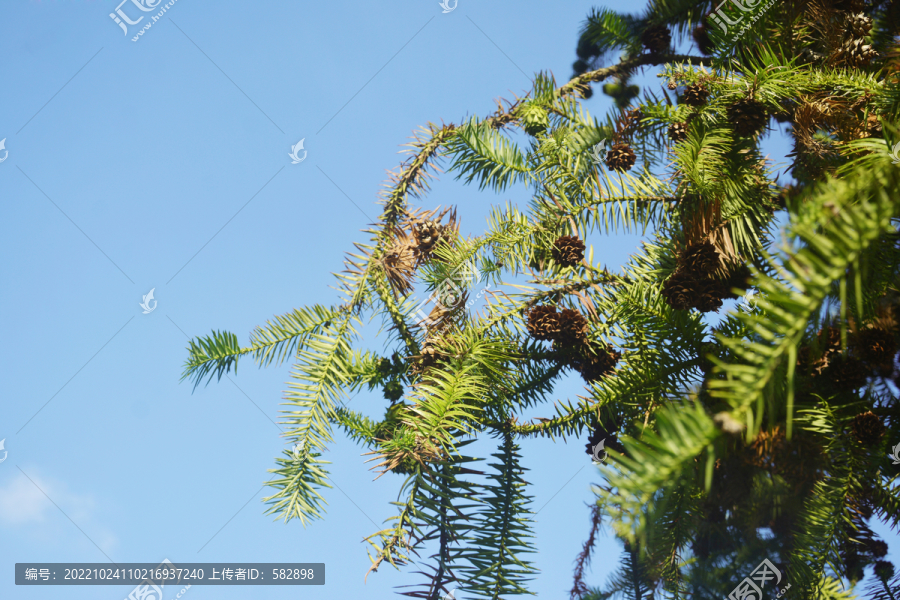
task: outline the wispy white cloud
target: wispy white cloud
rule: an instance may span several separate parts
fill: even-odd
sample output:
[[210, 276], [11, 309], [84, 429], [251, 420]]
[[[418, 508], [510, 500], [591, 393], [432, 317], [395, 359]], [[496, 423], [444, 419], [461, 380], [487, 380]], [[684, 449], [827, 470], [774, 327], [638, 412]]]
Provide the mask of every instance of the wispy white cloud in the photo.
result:
[[[21, 473], [17, 473], [7, 480], [5, 484], [0, 484], [0, 519], [4, 524], [15, 525], [45, 521], [48, 510], [56, 510], [54, 506], [38, 488]], [[34, 478], [36, 483], [49, 494], [55, 486], [51, 486], [48, 482]]]
[[95, 522], [95, 502], [92, 496], [72, 493], [64, 483], [39, 476], [31, 472], [27, 476], [18, 471], [0, 480], [0, 525], [11, 527], [26, 526], [30, 528], [39, 527], [43, 524], [58, 529], [60, 518], [70, 525], [66, 515], [82, 529], [87, 527], [93, 530], [96, 537], [103, 541], [102, 547], [109, 549], [117, 543], [116, 536]]

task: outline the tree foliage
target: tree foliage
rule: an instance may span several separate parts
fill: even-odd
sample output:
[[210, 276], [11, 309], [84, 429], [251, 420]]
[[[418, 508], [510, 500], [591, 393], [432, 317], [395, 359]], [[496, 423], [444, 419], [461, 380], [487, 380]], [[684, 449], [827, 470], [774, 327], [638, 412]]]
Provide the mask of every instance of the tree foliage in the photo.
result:
[[[226, 331], [191, 340], [184, 376], [196, 383], [229, 373], [246, 354], [263, 366], [295, 358], [283, 419], [291, 438], [307, 449], [301, 460], [279, 457], [269, 501], [272, 514], [305, 523], [321, 516], [329, 478], [322, 459], [337, 425], [372, 455], [380, 472], [403, 476], [395, 517], [368, 538], [374, 571], [385, 562], [400, 568], [426, 547], [436, 549], [409, 596], [436, 600], [454, 586], [485, 599], [525, 594], [534, 575], [527, 489], [516, 439], [537, 436], [562, 440], [590, 433], [589, 448], [603, 440], [611, 458], [602, 471], [590, 540], [605, 517], [624, 544], [621, 566], [604, 588], [591, 588], [582, 580], [593, 542], [579, 555], [573, 598], [722, 598], [768, 558], [796, 598], [855, 598], [856, 582], [866, 577], [865, 598], [898, 598], [899, 580], [867, 521], [876, 516], [895, 528], [900, 525], [899, 472], [887, 455], [899, 440], [897, 351], [900, 346], [900, 164], [897, 128], [900, 14], [894, 3], [853, 0], [807, 0], [724, 8], [729, 23], [741, 18], [740, 26], [717, 29], [709, 1], [651, 0], [644, 15], [622, 15], [600, 8], [588, 15], [577, 46], [576, 76], [560, 87], [549, 73], [537, 73], [531, 93], [483, 118], [421, 129], [381, 195], [385, 210], [338, 274], [342, 302], [298, 309], [254, 330], [247, 348]], [[530, 193], [530, 202], [494, 207], [483, 235], [466, 238], [458, 233], [455, 211], [413, 211], [409, 200], [427, 198], [436, 163], [449, 158], [449, 172], [479, 188]], [[653, 67], [664, 85], [598, 120], [581, 105], [593, 83], [613, 79], [625, 84], [636, 71]], [[643, 245], [620, 270], [596, 261], [589, 242], [622, 230], [644, 235]], [[792, 184], [783, 186], [759, 146], [776, 122], [788, 123]], [[584, 396], [554, 403], [555, 412], [536, 422], [519, 422], [523, 411], [552, 401], [556, 383], [569, 373], [585, 380]], [[383, 390], [387, 406], [380, 422], [341, 405], [341, 398], [362, 387]], [[387, 357], [355, 348], [362, 319], [380, 316], [389, 336]], [[498, 439], [495, 462], [485, 465], [465, 450], [477, 438]], [[699, 51], [679, 55], [671, 48], [694, 40]], [[749, 291], [754, 299], [728, 309], [725, 303]], [[431, 294], [427, 307], [417, 304], [415, 286]], [[619, 62], [605, 67], [611, 51], [622, 52]], [[476, 293], [486, 301], [481, 311], [472, 310]], [[510, 133], [524, 131], [527, 148]]]

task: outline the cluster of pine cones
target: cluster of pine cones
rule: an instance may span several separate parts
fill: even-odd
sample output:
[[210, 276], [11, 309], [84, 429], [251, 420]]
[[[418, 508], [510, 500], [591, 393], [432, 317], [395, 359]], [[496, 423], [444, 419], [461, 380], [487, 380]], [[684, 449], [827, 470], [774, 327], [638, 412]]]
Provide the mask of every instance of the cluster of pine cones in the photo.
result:
[[[737, 138], [756, 136], [768, 123], [769, 113], [765, 105], [755, 99], [751, 96], [738, 100], [726, 108], [726, 115], [734, 133]], [[711, 78], [706, 77], [687, 85], [679, 98], [680, 103], [696, 109], [707, 104], [711, 93], [708, 84]], [[692, 113], [685, 121], [671, 123], [668, 129], [668, 135], [671, 140], [677, 143], [686, 139], [688, 125], [696, 113]], [[673, 77], [668, 84], [669, 89], [676, 90], [679, 84]]]
[[[679, 101], [684, 104], [697, 108], [706, 104], [710, 94], [706, 81], [702, 79], [695, 83], [687, 85]], [[683, 141], [687, 138], [689, 122], [697, 115], [693, 113], [684, 121], [671, 123], [668, 129], [668, 135], [671, 140], [676, 143]], [[677, 84], [674, 79], [669, 82], [670, 89], [677, 89]]]
[[842, 44], [835, 57], [836, 61], [845, 63], [853, 67], [858, 68], [867, 66], [872, 59], [877, 57], [878, 53], [865, 40], [872, 27], [872, 19], [861, 13], [849, 15]]
[[580, 373], [586, 382], [596, 381], [612, 373], [621, 355], [610, 346], [590, 342], [587, 338], [588, 324], [587, 320], [579, 311], [572, 309], [564, 309], [558, 313], [556, 307], [551, 305], [539, 305], [528, 312], [526, 325], [530, 335], [537, 340], [553, 341], [553, 348], [558, 351], [562, 360]]
[[[866, 384], [868, 377], [876, 376], [889, 377], [894, 371], [894, 358], [898, 349], [896, 338], [893, 332], [877, 327], [862, 329], [851, 336], [848, 345], [849, 352], [841, 353], [840, 329], [836, 327], [829, 327], [819, 333], [819, 352], [813, 357], [813, 349], [809, 346], [803, 346], [799, 349], [797, 364], [800, 373], [808, 375], [828, 388], [840, 391], [852, 391]], [[864, 439], [871, 439], [871, 435], [865, 433], [869, 429], [864, 425], [860, 425], [861, 436], [856, 437], [862, 444]]]
[[541, 305], [532, 309], [528, 314], [527, 328], [531, 336], [538, 340], [559, 342], [560, 346], [567, 346], [582, 342], [585, 338], [588, 326], [587, 320], [575, 309], [563, 309], [560, 313], [553, 305]]
[[[711, 492], [702, 504], [705, 517], [693, 546], [695, 553], [704, 558], [715, 544], [726, 541], [719, 536], [727, 535], [719, 525], [725, 521], [726, 512], [730, 512], [733, 526], [749, 519], [756, 520], [752, 489], [757, 472], [761, 469], [781, 476], [798, 497], [806, 496], [824, 475], [827, 466], [819, 440], [796, 430], [791, 440], [787, 440], [783, 427], [777, 425], [774, 429], [761, 431], [752, 443], [734, 453], [716, 460]], [[894, 566], [883, 558], [888, 554], [887, 544], [873, 533], [866, 523], [873, 515], [872, 492], [865, 482], [847, 500], [847, 507], [853, 527], [848, 534], [858, 542], [841, 543], [840, 554], [847, 572], [856, 580], [862, 579], [865, 566], [874, 564], [876, 577], [886, 580], [894, 576]], [[796, 530], [799, 505], [789, 502], [766, 525], [779, 536], [787, 536]], [[852, 422], [853, 435], [870, 436], [883, 434], [883, 425], [878, 418], [870, 413], [862, 413]]]
[[668, 305], [677, 310], [687, 310], [695, 308], [703, 312], [716, 311], [721, 307], [724, 299], [737, 297], [729, 290], [733, 287], [744, 287], [750, 271], [744, 266], [734, 270], [727, 279], [717, 276], [722, 266], [720, 254], [710, 242], [701, 242], [688, 247], [679, 260], [677, 269], [663, 284], [662, 294]]
[[[405, 295], [412, 291], [412, 280], [416, 269], [422, 264], [433, 258], [433, 251], [442, 239], [451, 243], [458, 228], [455, 209], [446, 208], [438, 214], [437, 209], [423, 212], [419, 211], [405, 214], [407, 231], [401, 227], [394, 230], [391, 244], [381, 259], [381, 264], [385, 271], [389, 283], [394, 291]], [[448, 223], [442, 223], [443, 219], [449, 213]]]
[[804, 432], [795, 432], [789, 441], [786, 436], [785, 429], [777, 424], [773, 429], [760, 431], [752, 443], [745, 448], [742, 457], [745, 463], [781, 476], [794, 490], [809, 489], [823, 476], [823, 454], [819, 442]]

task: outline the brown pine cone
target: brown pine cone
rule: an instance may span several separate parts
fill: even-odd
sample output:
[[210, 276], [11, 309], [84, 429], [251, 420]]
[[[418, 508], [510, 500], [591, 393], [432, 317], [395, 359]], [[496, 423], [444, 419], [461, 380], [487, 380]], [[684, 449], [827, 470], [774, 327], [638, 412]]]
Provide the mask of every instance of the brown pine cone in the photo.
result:
[[828, 377], [835, 388], [841, 391], [849, 391], [857, 389], [866, 384], [868, 372], [863, 363], [854, 357], [848, 356], [835, 352], [828, 357], [828, 365], [824, 373]]
[[621, 356], [619, 352], [615, 351], [612, 346], [608, 344], [604, 347], [596, 344], [586, 349], [586, 351], [572, 362], [572, 366], [580, 372], [585, 382], [590, 382], [599, 380], [613, 373], [616, 365]]
[[823, 331], [819, 331], [820, 347], [827, 353], [839, 352], [841, 349], [841, 333], [839, 327], [830, 326]]
[[718, 311], [723, 305], [723, 299], [728, 295], [728, 291], [723, 282], [715, 279], [698, 280], [699, 285], [698, 288], [699, 293], [694, 302], [696, 308], [702, 312]]
[[879, 328], [868, 328], [862, 330], [858, 333], [854, 349], [859, 357], [873, 367], [879, 370], [882, 375], [887, 376], [893, 371], [894, 357], [897, 352], [897, 344], [895, 336], [889, 331]]
[[721, 268], [721, 263], [720, 254], [713, 244], [709, 242], [701, 242], [690, 245], [683, 253], [679, 261], [681, 267], [692, 275], [699, 277], [710, 277]]
[[864, 14], [862, 13], [850, 15], [846, 22], [847, 28], [847, 36], [853, 38], [862, 38], [868, 35], [872, 28], [872, 19]]
[[727, 112], [727, 116], [729, 121], [732, 125], [735, 135], [742, 137], [747, 137], [754, 136], [760, 132], [767, 123], [768, 117], [765, 106], [755, 100], [749, 99], [744, 99], [736, 102], [728, 107]]
[[745, 460], [754, 466], [782, 476], [793, 485], [800, 485], [807, 489], [821, 476], [822, 462], [822, 453], [818, 444], [813, 440], [803, 435], [795, 434], [792, 440], [788, 441], [783, 428], [777, 425], [771, 430], [761, 430], [754, 441], [745, 449]]
[[562, 236], [555, 241], [553, 246], [552, 253], [553, 259], [559, 264], [565, 267], [573, 267], [580, 263], [584, 258], [585, 243], [575, 236]]
[[709, 94], [707, 86], [702, 81], [686, 86], [684, 93], [682, 96], [681, 101], [686, 104], [691, 106], [698, 107], [706, 104]]
[[852, 39], [845, 42], [838, 55], [838, 60], [842, 59], [852, 66], [858, 68], [867, 66], [872, 59], [878, 56], [877, 51], [872, 48], [872, 46], [866, 43], [865, 39], [860, 38], [858, 39]]
[[686, 140], [688, 135], [687, 124], [686, 122], [675, 122], [670, 125], [668, 129], [668, 136], [672, 141], [677, 143]]
[[827, 350], [820, 347], [814, 352], [812, 346], [803, 346], [798, 349], [797, 360], [797, 367], [800, 372], [814, 377], [821, 376], [828, 364], [826, 355], [831, 353]]
[[867, 411], [856, 416], [851, 423], [851, 428], [854, 438], [860, 443], [866, 446], [872, 446], [878, 443], [884, 434], [885, 427], [881, 419], [871, 411]]
[[413, 290], [411, 282], [416, 268], [415, 246], [408, 243], [409, 239], [397, 240], [385, 254], [381, 261], [388, 280], [393, 289], [404, 294]]
[[665, 54], [669, 49], [671, 41], [671, 34], [665, 25], [652, 25], [646, 29], [642, 35], [642, 44], [649, 50], [651, 54]]
[[883, 133], [882, 126], [878, 114], [871, 113], [866, 117], [865, 130], [865, 135], [862, 137], [880, 137]]
[[714, 51], [714, 46], [708, 31], [707, 19], [704, 19], [704, 21], [693, 29], [692, 35], [701, 53], [708, 56], [712, 55]]
[[621, 171], [627, 171], [632, 168], [636, 161], [636, 156], [632, 149], [625, 143], [618, 143], [613, 145], [610, 149], [605, 162], [607, 167], [612, 170]]
[[623, 115], [621, 123], [621, 134], [626, 137], [630, 137], [635, 132], [636, 132], [640, 125], [640, 121], [644, 116], [642, 112], [639, 108], [635, 108], [628, 111]]
[[588, 323], [584, 316], [578, 311], [573, 309], [563, 309], [558, 316], [558, 322], [559, 332], [556, 338], [560, 345], [560, 349], [564, 350], [568, 347], [576, 346], [584, 341], [588, 327]]
[[730, 282], [715, 277], [716, 271], [721, 265], [720, 254], [710, 242], [701, 242], [688, 247], [679, 259], [679, 268], [663, 285], [662, 295], [667, 303], [676, 310], [684, 310], [695, 308], [703, 312], [717, 311], [723, 304], [723, 299], [734, 296], [730, 292]]
[[882, 558], [887, 555], [888, 551], [888, 547], [887, 543], [882, 540], [872, 540], [867, 546], [868, 551], [876, 558]]
[[410, 373], [414, 375], [421, 375], [427, 369], [436, 365], [441, 357], [441, 353], [437, 351], [431, 339], [426, 339], [422, 344], [420, 348], [420, 355], [412, 357], [412, 362], [410, 368]]
[[426, 340], [421, 349], [421, 362], [423, 367], [427, 367], [434, 366], [436, 363], [439, 355], [432, 342]]
[[894, 566], [891, 562], [883, 560], [877, 560], [874, 564], [874, 574], [880, 579], [885, 582], [891, 579], [894, 575], [895, 571]]
[[533, 308], [528, 314], [527, 328], [531, 336], [538, 340], [550, 340], [555, 338], [559, 331], [559, 315], [557, 314], [556, 307], [548, 305], [541, 305]]
[[421, 254], [426, 255], [430, 253], [441, 238], [445, 228], [440, 222], [432, 220], [428, 220], [424, 222], [415, 224], [412, 230], [415, 240], [417, 244], [416, 249]]
[[678, 270], [664, 282], [663, 287], [662, 294], [667, 304], [675, 310], [687, 310], [692, 308], [694, 294], [695, 292], [692, 279], [684, 271]]

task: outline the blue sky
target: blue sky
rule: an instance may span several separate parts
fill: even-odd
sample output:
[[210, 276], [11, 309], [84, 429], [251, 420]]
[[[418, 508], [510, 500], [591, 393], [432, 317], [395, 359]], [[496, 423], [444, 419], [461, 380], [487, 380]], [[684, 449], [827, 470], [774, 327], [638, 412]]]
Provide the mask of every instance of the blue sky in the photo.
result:
[[[374, 482], [359, 448], [340, 435], [327, 458], [333, 462], [327, 518], [306, 528], [265, 517], [262, 485], [285, 443], [277, 423], [289, 365], [261, 370], [246, 361], [235, 376], [196, 390], [180, 381], [187, 338], [225, 328], [245, 343], [252, 328], [297, 306], [336, 301], [332, 272], [342, 269], [343, 254], [378, 215], [377, 192], [412, 130], [428, 122], [455, 122], [496, 109], [495, 98], [525, 94], [537, 70], [551, 70], [560, 82], [570, 76], [578, 30], [592, 2], [475, 2], [464, 0], [445, 15], [436, 1], [348, 3], [178, 0], [136, 43], [130, 40], [144, 22], [124, 33], [109, 16], [119, 2], [7, 1], [0, 6], [0, 88], [3, 98], [0, 134], [10, 155], [0, 166], [0, 248], [4, 254], [0, 362], [3, 366], [0, 434], [10, 455], [0, 466], [0, 597], [111, 600], [125, 598], [131, 587], [16, 588], [11, 574], [15, 562], [159, 562], [325, 562], [328, 576], [324, 587], [253, 587], [253, 598], [393, 598], [395, 586], [419, 581], [386, 566], [363, 582], [369, 563], [362, 540], [391, 515], [401, 479], [389, 475]], [[532, 589], [542, 597], [568, 597], [573, 561], [587, 533], [591, 482], [600, 481], [580, 441], [522, 441], [535, 509], [538, 576]], [[424, 205], [457, 205], [465, 233], [481, 232], [491, 203], [528, 201], [524, 187], [494, 195], [443, 176]], [[637, 246], [637, 236], [597, 237], [594, 251], [616, 269]], [[589, 583], [605, 582], [621, 549], [608, 535], [600, 540]], [[194, 586], [188, 598], [247, 598], [248, 589]], [[379, 391], [357, 395], [352, 406], [377, 417], [385, 401]], [[586, 107], [600, 117], [611, 104], [598, 88]], [[302, 138], [308, 158], [292, 165], [288, 152]], [[138, 303], [153, 288], [158, 308], [144, 315]], [[557, 398], [575, 398], [581, 387], [571, 380], [560, 387]], [[129, 1], [121, 8], [134, 20], [140, 13]], [[635, 3], [609, 3], [617, 10], [635, 9]], [[494, 448], [484, 443], [477, 450], [486, 457]], [[786, 152], [775, 139], [774, 154]]]

